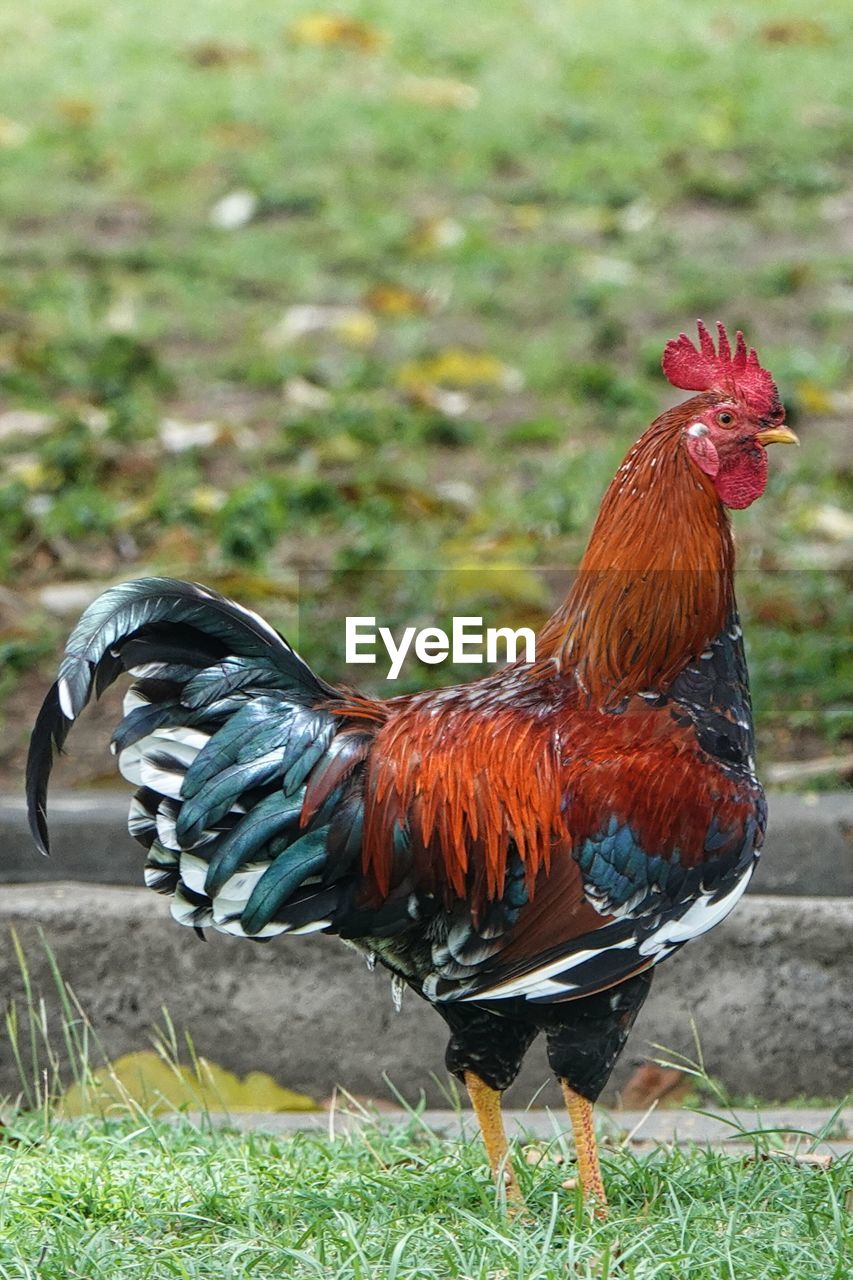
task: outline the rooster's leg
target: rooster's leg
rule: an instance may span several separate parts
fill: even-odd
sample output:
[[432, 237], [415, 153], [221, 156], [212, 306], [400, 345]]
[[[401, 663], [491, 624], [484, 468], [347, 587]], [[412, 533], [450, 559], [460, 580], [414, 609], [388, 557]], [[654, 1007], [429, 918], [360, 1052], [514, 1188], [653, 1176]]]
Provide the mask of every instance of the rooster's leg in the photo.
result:
[[561, 1087], [571, 1123], [576, 1150], [579, 1182], [584, 1198], [594, 1200], [596, 1217], [605, 1218], [607, 1213], [607, 1200], [601, 1172], [593, 1120], [593, 1103], [574, 1091], [565, 1080], [560, 1080]]
[[502, 1093], [492, 1088], [472, 1071], [466, 1071], [464, 1076], [465, 1082], [480, 1128], [494, 1178], [498, 1185], [503, 1181], [508, 1200], [520, 1205], [522, 1198], [511, 1162], [501, 1110]]

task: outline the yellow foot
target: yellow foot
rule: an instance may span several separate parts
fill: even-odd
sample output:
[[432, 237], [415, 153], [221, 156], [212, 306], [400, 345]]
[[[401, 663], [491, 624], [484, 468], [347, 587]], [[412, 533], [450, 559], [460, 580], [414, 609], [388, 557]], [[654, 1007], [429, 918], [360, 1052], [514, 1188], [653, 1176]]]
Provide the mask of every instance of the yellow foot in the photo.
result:
[[488, 1085], [474, 1073], [469, 1071], [465, 1073], [465, 1082], [480, 1128], [493, 1176], [497, 1185], [504, 1187], [507, 1203], [507, 1212], [515, 1218], [525, 1212], [525, 1204], [510, 1157], [501, 1111], [502, 1094]]
[[564, 1079], [560, 1083], [572, 1128], [577, 1157], [578, 1177], [583, 1198], [591, 1203], [594, 1216], [599, 1220], [605, 1220], [608, 1212], [606, 1194], [602, 1178], [593, 1120], [593, 1104], [570, 1088]]

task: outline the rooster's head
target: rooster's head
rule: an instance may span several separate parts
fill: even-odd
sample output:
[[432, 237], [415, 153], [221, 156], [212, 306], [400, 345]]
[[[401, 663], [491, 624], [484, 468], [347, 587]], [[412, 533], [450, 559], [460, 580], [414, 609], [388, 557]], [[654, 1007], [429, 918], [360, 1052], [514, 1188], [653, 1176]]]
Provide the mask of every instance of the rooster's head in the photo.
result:
[[785, 414], [772, 375], [762, 367], [755, 351], [747, 347], [742, 333], [738, 331], [733, 353], [724, 325], [718, 323], [718, 350], [703, 321], [698, 322], [699, 348], [683, 333], [666, 345], [662, 363], [665, 376], [676, 387], [702, 392], [684, 405], [683, 443], [691, 460], [712, 481], [721, 502], [732, 508], [745, 508], [763, 493], [767, 477], [766, 446], [771, 443], [798, 443], [796, 435], [783, 424]]

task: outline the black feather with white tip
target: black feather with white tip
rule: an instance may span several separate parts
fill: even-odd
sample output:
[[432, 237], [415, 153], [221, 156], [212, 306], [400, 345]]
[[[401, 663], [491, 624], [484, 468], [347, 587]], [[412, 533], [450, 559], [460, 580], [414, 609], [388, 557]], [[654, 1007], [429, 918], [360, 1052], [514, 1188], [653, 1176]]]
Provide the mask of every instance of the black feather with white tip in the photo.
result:
[[[138, 786], [129, 817], [129, 832], [146, 848], [145, 881], [153, 889], [173, 895], [173, 916], [182, 923], [260, 938], [283, 932], [330, 928], [352, 907], [360, 854], [363, 811], [361, 764], [370, 735], [351, 731], [337, 740], [342, 723], [331, 710], [340, 693], [320, 680], [262, 619], [202, 587], [151, 578], [109, 590], [89, 607], [69, 640], [58, 681], [47, 698], [33, 734], [28, 776], [33, 831], [46, 850], [45, 798], [54, 750], [62, 746], [75, 715], [123, 672], [136, 677], [112, 742], [122, 774]], [[306, 784], [322, 789], [322, 800], [303, 821]]]

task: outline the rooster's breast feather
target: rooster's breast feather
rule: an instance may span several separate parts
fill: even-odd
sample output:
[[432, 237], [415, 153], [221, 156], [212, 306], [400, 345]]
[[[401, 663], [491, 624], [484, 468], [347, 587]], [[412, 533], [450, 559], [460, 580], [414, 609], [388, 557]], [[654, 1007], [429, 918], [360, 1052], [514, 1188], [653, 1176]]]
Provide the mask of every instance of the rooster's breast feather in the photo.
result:
[[666, 698], [635, 699], [619, 713], [594, 713], [564, 682], [532, 681], [521, 668], [473, 684], [394, 701], [371, 746], [365, 766], [365, 835], [363, 867], [383, 895], [408, 889], [430, 919], [431, 955], [418, 974], [425, 994], [435, 1000], [569, 1000], [604, 989], [653, 964], [725, 917], [748, 885], [762, 833], [762, 793], [749, 772], [721, 766], [704, 750], [694, 723]]

